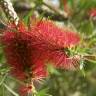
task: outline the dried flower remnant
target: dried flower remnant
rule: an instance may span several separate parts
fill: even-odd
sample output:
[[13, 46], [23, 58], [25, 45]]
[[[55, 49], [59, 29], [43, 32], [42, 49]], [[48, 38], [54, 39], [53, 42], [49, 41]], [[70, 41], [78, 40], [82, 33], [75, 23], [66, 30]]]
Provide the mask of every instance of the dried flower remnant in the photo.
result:
[[69, 17], [70, 16], [72, 15], [72, 10], [68, 4], [68, 0], [63, 0], [64, 9], [65, 13], [66, 11]]
[[96, 8], [92, 8], [89, 12], [89, 16], [92, 17], [96, 17]]

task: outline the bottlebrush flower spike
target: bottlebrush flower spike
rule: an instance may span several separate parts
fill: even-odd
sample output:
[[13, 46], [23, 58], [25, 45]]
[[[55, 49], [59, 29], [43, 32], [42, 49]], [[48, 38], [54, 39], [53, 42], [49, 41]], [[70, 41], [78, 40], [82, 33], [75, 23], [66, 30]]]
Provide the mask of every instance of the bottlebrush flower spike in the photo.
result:
[[[38, 65], [34, 64], [33, 60], [34, 58], [34, 53], [36, 56], [36, 54], [40, 55], [40, 51], [35, 49], [34, 50], [34, 46], [32, 46], [32, 40], [30, 34], [27, 32], [21, 32], [17, 31], [19, 32], [6, 32], [3, 34], [2, 41], [5, 46], [5, 48], [4, 49], [8, 64], [12, 67], [12, 74], [16, 77], [21, 80], [21, 79], [23, 80], [30, 77], [34, 78], [35, 77], [33, 76], [37, 74], [34, 74], [34, 69], [36, 67], [37, 69], [35, 70], [39, 70], [42, 71], [42, 75], [41, 73], [37, 75], [39, 75], [41, 78], [41, 74], [42, 76], [44, 75], [45, 77], [45, 74], [43, 74], [44, 68], [43, 70], [44, 65], [39, 62], [38, 62], [39, 64]], [[36, 57], [37, 59], [37, 56]]]
[[[64, 49], [69, 47], [77, 45], [79, 43], [80, 39], [78, 35], [78, 34], [62, 29], [58, 28], [53, 22], [47, 20], [47, 21], [44, 20], [40, 21], [36, 20], [36, 21], [29, 29], [25, 27], [22, 23], [19, 23], [17, 28], [11, 25], [9, 29], [11, 30], [4, 30], [4, 32], [1, 38], [1, 42], [5, 45], [4, 47], [4, 51], [6, 56], [7, 62], [10, 66], [12, 69], [11, 68], [11, 73], [17, 78], [20, 80], [25, 81], [30, 79], [35, 80], [41, 79], [46, 77], [48, 74], [46, 68], [46, 64], [50, 63], [54, 65], [57, 68], [73, 69], [78, 65], [77, 60], [78, 62], [78, 58], [70, 58], [66, 53]], [[25, 94], [31, 90], [33, 90], [28, 87], [20, 88], [22, 89], [20, 90], [25, 92]], [[74, 62], [76, 63], [75, 65], [74, 67]], [[22, 96], [22, 94], [20, 95]], [[30, 83], [29, 84], [30, 86]]]
[[58, 28], [54, 23], [48, 20], [47, 21], [43, 20], [41, 21], [36, 21], [36, 23], [29, 28], [29, 30], [25, 28], [26, 27], [22, 24], [21, 23], [19, 24], [17, 30], [16, 28], [12, 28], [12, 31], [14, 30], [17, 32], [11, 32], [10, 30], [8, 31], [6, 30], [3, 35], [2, 38], [2, 42], [5, 46], [4, 51], [5, 49], [5, 54], [7, 59], [7, 63], [12, 67], [12, 74], [13, 74], [18, 78], [24, 80], [29, 77], [39, 79], [47, 76], [46, 65], [46, 64], [51, 62], [54, 66], [60, 68], [73, 69], [74, 67], [74, 66], [71, 59], [71, 61], [68, 59], [69, 57], [64, 50], [64, 48], [66, 48], [77, 45], [78, 44], [80, 40], [79, 36], [75, 33], [71, 32], [70, 31]]
[[19, 91], [20, 96], [27, 96], [28, 94], [28, 93], [32, 92], [32, 86], [20, 86]]
[[32, 35], [34, 39], [33, 41], [35, 42], [33, 44], [39, 49], [43, 51], [44, 51], [42, 55], [43, 57], [46, 61], [46, 62], [50, 61], [51, 62], [57, 67], [69, 69], [69, 68], [72, 69], [73, 69], [74, 66], [72, 64], [74, 63], [71, 63], [75, 60], [72, 61], [71, 59], [71, 62], [69, 61], [70, 59], [67, 60], [67, 58], [69, 58], [64, 51], [65, 48], [71, 47], [77, 45], [79, 43], [80, 39], [79, 35], [75, 33], [70, 31], [67, 29], [62, 29], [56, 26], [53, 22], [49, 20], [45, 20], [39, 21], [37, 20], [34, 25], [32, 24], [33, 26], [30, 27], [30, 30]]
[[[45, 47], [49, 49], [59, 49], [66, 48], [74, 46], [78, 44], [80, 40], [80, 38], [78, 34], [68, 30], [69, 29], [62, 29], [56, 26], [52, 21], [48, 20], [41, 20], [43, 21], [38, 21], [32, 26], [31, 26], [30, 30], [33, 36], [37, 39], [38, 39], [38, 42], [35, 43], [40, 43], [40, 42], [45, 43], [46, 46]], [[38, 47], [39, 44], [37, 44]], [[42, 47], [44, 47], [43, 44]], [[41, 48], [41, 45], [40, 46]]]

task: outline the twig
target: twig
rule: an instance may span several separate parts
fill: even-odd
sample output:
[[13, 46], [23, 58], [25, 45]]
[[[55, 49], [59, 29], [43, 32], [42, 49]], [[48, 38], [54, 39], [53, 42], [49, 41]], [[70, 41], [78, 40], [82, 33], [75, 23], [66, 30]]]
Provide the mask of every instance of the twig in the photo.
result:
[[14, 9], [10, 0], [0, 0], [0, 5], [8, 18], [9, 21], [13, 22], [17, 25], [18, 24], [19, 18], [16, 13]]
[[68, 18], [68, 14], [67, 13], [63, 11], [63, 12], [60, 10], [53, 7], [49, 5], [44, 2], [43, 1], [43, 5], [47, 6], [47, 7], [55, 12], [60, 15], [62, 16], [60, 17]]

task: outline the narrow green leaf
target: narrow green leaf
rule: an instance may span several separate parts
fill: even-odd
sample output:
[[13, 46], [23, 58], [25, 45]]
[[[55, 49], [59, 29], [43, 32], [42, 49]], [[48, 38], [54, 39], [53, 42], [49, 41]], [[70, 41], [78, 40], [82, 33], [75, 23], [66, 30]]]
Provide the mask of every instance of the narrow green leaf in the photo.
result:
[[4, 87], [15, 96], [20, 96], [15, 92], [8, 86], [4, 83], [3, 82]]

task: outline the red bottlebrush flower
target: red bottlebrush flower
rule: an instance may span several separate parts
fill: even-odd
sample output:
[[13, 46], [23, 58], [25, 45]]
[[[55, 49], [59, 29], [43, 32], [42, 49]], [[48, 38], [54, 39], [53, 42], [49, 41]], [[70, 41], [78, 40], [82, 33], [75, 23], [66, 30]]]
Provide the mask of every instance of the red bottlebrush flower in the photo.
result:
[[19, 88], [19, 92], [20, 96], [27, 96], [31, 91], [32, 93], [32, 86], [22, 86]]
[[[27, 32], [5, 32], [7, 33], [3, 34], [2, 41], [5, 46], [5, 48], [4, 49], [8, 64], [12, 67], [12, 74], [19, 79], [25, 79], [29, 77], [29, 75], [34, 78], [36, 76], [33, 76], [37, 74], [34, 73], [34, 69], [36, 66], [37, 70], [38, 70], [42, 71], [42, 75], [41, 73], [36, 75], [42, 76], [40, 75], [44, 76], [43, 75], [45, 76], [45, 73], [43, 72], [44, 70], [43, 66], [44, 67], [43, 63], [42, 65], [40, 60], [37, 65], [35, 64], [34, 63], [35, 58], [37, 58], [36, 61], [38, 58], [38, 56], [42, 53], [38, 50], [33, 48], [35, 47], [33, 46], [32, 45], [32, 39], [29, 37], [31, 37], [29, 33]], [[36, 55], [37, 53], [37, 56], [34, 57], [34, 53]], [[29, 72], [30, 74], [27, 73]]]
[[[77, 45], [79, 43], [80, 39], [78, 35], [78, 34], [71, 32], [70, 31], [58, 28], [55, 24], [50, 21], [46, 20], [48, 21], [42, 20], [44, 21], [39, 21], [35, 23], [31, 26], [29, 30], [25, 28], [23, 24], [20, 23], [16, 29], [14, 26], [8, 31], [9, 30], [4, 31], [4, 33], [1, 39], [1, 42], [5, 45], [4, 47], [4, 51], [6, 56], [7, 62], [10, 66], [12, 69], [11, 68], [11, 73], [17, 78], [22, 81], [29, 80], [29, 78], [33, 79], [34, 80], [43, 78], [47, 76], [46, 64], [50, 63], [54, 65], [57, 68], [74, 69], [75, 67], [73, 62], [78, 63], [76, 62], [78, 58], [70, 58], [66, 53], [64, 49], [69, 47]], [[20, 91], [21, 93], [22, 91], [21, 96], [26, 96], [25, 94], [31, 90], [33, 90], [29, 87], [24, 86]], [[78, 65], [76, 64], [75, 64], [76, 66]], [[24, 94], [24, 95], [22, 94], [23, 92]]]
[[94, 8], [89, 11], [89, 16], [92, 17], [96, 17], [96, 8]]
[[35, 44], [37, 43], [37, 45], [35, 46], [42, 47], [40, 46], [44, 47], [44, 46], [49, 49], [60, 49], [74, 46], [78, 44], [80, 40], [80, 39], [79, 35], [66, 29], [62, 29], [57, 27], [53, 22], [47, 20], [46, 22], [45, 20], [41, 21], [40, 22], [38, 21], [33, 27], [32, 25], [31, 32], [35, 39], [38, 39], [38, 41], [39, 42], [35, 42]]
[[69, 69], [70, 67], [70, 69], [74, 67], [72, 64], [73, 60], [72, 62], [72, 59], [70, 63], [69, 60], [65, 59], [68, 58], [68, 57], [64, 51], [64, 48], [66, 48], [74, 46], [78, 44], [80, 40], [80, 39], [79, 35], [75, 33], [65, 29], [58, 28], [53, 22], [46, 20], [47, 21], [43, 20], [41, 21], [37, 21], [37, 23], [35, 23], [30, 29], [32, 30], [30, 30], [32, 35], [37, 41], [36, 43], [34, 40], [34, 45], [39, 49], [43, 51], [44, 51], [42, 55], [43, 57], [46, 61], [46, 62], [50, 61], [57, 67]]
[[46, 69], [46, 64], [52, 62], [55, 67], [62, 68], [70, 69], [74, 67], [72, 61], [68, 60], [66, 60], [70, 57], [65, 53], [64, 48], [68, 48], [68, 47], [77, 45], [78, 44], [80, 40], [79, 36], [75, 33], [71, 32], [70, 31], [58, 28], [55, 24], [50, 21], [47, 21], [43, 20], [35, 23], [31, 26], [29, 30], [26, 29], [22, 24], [17, 27], [19, 27], [18, 30], [14, 28], [17, 32], [7, 32], [7, 31], [3, 34], [2, 38], [2, 42], [5, 46], [4, 51], [5, 49], [5, 54], [7, 59], [7, 63], [12, 67], [12, 74], [13, 74], [18, 78], [24, 80], [29, 77], [33, 78], [37, 78], [37, 79], [41, 78], [46, 77], [47, 74]]

